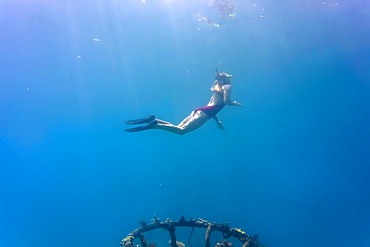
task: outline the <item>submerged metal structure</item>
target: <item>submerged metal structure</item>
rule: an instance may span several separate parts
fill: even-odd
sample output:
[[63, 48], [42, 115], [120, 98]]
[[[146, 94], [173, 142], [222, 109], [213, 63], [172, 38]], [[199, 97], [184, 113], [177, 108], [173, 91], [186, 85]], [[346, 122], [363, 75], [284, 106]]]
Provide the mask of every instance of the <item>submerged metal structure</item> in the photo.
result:
[[[157, 245], [152, 242], [148, 244], [144, 236], [144, 233], [150, 231], [158, 229], [164, 229], [168, 231], [170, 236], [170, 242], [169, 242], [172, 247], [182, 247], [186, 246], [182, 243], [177, 241], [175, 231], [177, 227], [192, 227], [193, 229], [191, 235], [193, 232], [194, 228], [206, 228], [204, 243], [204, 247], [210, 247], [210, 239], [212, 231], [217, 231], [222, 233], [224, 239], [215, 246], [220, 247], [230, 247], [233, 245], [225, 240], [229, 238], [233, 237], [239, 240], [243, 244], [242, 247], [262, 247], [264, 246], [257, 241], [258, 235], [252, 237], [245, 232], [239, 228], [230, 228], [229, 223], [220, 224], [212, 222], [212, 223], [205, 220], [199, 218], [198, 220], [191, 219], [187, 221], [182, 216], [179, 221], [172, 221], [168, 219], [162, 223], [158, 217], [154, 217], [149, 225], [143, 218], [140, 222], [141, 226], [130, 233], [121, 241], [120, 245], [127, 247], [134, 247], [133, 243], [135, 239], [139, 238], [141, 243], [141, 247], [154, 247]], [[189, 243], [191, 236], [190, 234]]]

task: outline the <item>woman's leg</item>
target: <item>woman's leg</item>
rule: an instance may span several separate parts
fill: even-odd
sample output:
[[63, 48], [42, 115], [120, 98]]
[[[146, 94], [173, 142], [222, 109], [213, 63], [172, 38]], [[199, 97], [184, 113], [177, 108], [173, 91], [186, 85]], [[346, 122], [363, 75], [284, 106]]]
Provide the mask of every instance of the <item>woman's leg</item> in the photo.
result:
[[178, 127], [182, 128], [187, 125], [190, 120], [194, 117], [195, 112], [193, 110], [190, 115], [183, 120], [178, 126]]
[[158, 120], [157, 118], [157, 125], [153, 126], [152, 129], [159, 129], [167, 131], [178, 134], [181, 134], [182, 130], [181, 128], [168, 122], [162, 120]]
[[210, 119], [208, 115], [202, 111], [197, 111], [197, 112], [193, 114], [192, 118], [188, 121], [182, 126], [183, 130], [183, 134], [185, 134], [194, 130], [200, 127], [206, 122]]
[[192, 119], [193, 115], [194, 115], [194, 111], [188, 116], [178, 125], [177, 126], [169, 122], [162, 120], [158, 119], [154, 119], [157, 121], [157, 125], [152, 128], [154, 129], [160, 129], [164, 130], [178, 134], [182, 134], [181, 133], [183, 130], [183, 126]]
[[198, 128], [204, 124], [209, 118], [205, 113], [201, 111], [197, 111], [196, 113], [193, 112], [186, 118], [177, 126], [170, 123], [162, 120], [156, 119], [157, 123], [158, 124], [153, 127], [153, 129], [160, 129], [174, 133], [178, 134], [183, 135]]

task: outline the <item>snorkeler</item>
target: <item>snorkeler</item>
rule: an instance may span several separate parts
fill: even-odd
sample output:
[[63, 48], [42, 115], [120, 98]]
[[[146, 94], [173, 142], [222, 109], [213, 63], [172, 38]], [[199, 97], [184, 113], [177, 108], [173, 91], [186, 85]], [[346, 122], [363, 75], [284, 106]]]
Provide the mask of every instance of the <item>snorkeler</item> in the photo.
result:
[[223, 72], [219, 73], [216, 68], [217, 75], [216, 73], [214, 85], [210, 88], [214, 92], [207, 106], [197, 108], [187, 117], [178, 125], [174, 125], [171, 123], [158, 119], [157, 120], [153, 114], [145, 118], [127, 121], [125, 123], [130, 125], [135, 124], [144, 124], [144, 125], [137, 127], [124, 130], [127, 132], [134, 132], [141, 131], [149, 129], [159, 129], [171, 132], [178, 134], [183, 135], [200, 127], [206, 122], [210, 119], [213, 118], [221, 129], [224, 129], [222, 122], [218, 119], [216, 115], [219, 111], [223, 109], [225, 105], [234, 106], [241, 106], [242, 104], [235, 101], [231, 101], [230, 97], [231, 95], [231, 78], [232, 76]]

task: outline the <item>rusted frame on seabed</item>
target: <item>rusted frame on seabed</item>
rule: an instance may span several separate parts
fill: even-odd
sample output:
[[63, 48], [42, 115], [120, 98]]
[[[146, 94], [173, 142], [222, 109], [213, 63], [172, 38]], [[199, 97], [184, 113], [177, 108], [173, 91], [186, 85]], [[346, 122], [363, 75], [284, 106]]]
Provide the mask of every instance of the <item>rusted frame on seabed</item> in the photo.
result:
[[142, 247], [148, 247], [146, 240], [143, 233], [153, 230], [162, 228], [168, 230], [170, 234], [171, 242], [171, 247], [177, 247], [176, 240], [176, 235], [175, 233], [176, 227], [191, 227], [206, 228], [205, 241], [204, 247], [210, 247], [210, 236], [213, 231], [218, 231], [223, 233], [223, 237], [226, 239], [230, 237], [234, 237], [243, 243], [243, 247], [262, 247], [264, 246], [257, 241], [258, 236], [256, 234], [254, 237], [250, 236], [245, 232], [240, 229], [234, 228], [229, 227], [228, 223], [223, 224], [213, 223], [207, 221], [202, 219], [197, 220], [191, 219], [187, 222], [183, 216], [179, 221], [172, 221], [168, 219], [164, 222], [160, 222], [160, 219], [156, 217], [150, 221], [153, 223], [147, 224], [143, 218], [140, 222], [141, 226], [130, 233], [121, 241], [120, 245], [127, 247], [134, 247], [133, 243], [134, 239], [139, 238], [141, 242]]

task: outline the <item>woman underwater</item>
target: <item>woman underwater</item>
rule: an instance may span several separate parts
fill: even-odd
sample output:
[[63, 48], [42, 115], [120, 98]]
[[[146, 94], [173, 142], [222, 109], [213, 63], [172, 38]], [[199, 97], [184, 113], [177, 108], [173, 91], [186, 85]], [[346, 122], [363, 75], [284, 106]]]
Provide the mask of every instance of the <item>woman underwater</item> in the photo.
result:
[[216, 115], [225, 105], [234, 106], [241, 106], [242, 104], [235, 101], [231, 101], [231, 80], [232, 76], [226, 73], [222, 72], [220, 73], [216, 70], [215, 82], [211, 89], [214, 92], [207, 106], [197, 108], [187, 117], [178, 125], [173, 125], [172, 123], [168, 122], [158, 119], [156, 119], [154, 115], [141, 119], [126, 121], [125, 123], [130, 125], [135, 124], [146, 124], [141, 126], [124, 130], [127, 132], [134, 132], [141, 131], [149, 129], [159, 129], [171, 132], [178, 134], [183, 135], [196, 129], [202, 126], [206, 122], [210, 119], [213, 118], [221, 129], [224, 129], [222, 122], [218, 119]]

